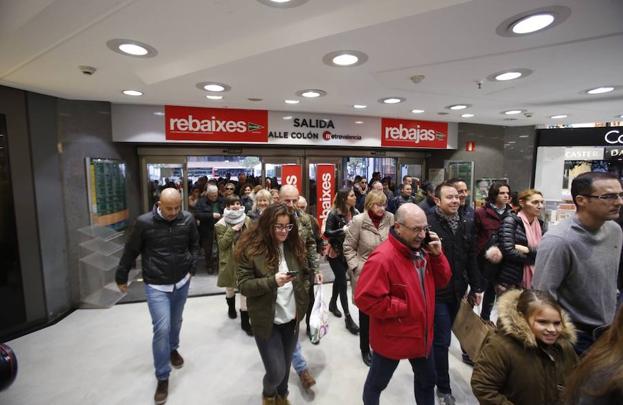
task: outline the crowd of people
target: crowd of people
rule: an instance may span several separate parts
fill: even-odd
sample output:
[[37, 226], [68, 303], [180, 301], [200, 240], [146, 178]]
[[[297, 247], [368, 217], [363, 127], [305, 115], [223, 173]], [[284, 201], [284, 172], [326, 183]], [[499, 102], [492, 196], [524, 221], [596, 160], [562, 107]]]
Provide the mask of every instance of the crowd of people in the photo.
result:
[[[480, 318], [489, 321], [497, 313], [496, 327], [490, 331], [474, 359], [463, 351], [463, 362], [474, 367], [471, 382], [473, 393], [481, 404], [623, 404], [623, 311], [619, 310], [622, 276], [623, 235], [620, 212], [623, 205], [623, 191], [619, 178], [607, 173], [589, 172], [575, 178], [570, 188], [577, 215], [549, 228], [543, 221], [544, 197], [538, 190], [528, 189], [517, 193], [517, 204], [511, 205], [511, 186], [507, 183], [492, 184], [485, 205], [475, 209], [470, 203], [467, 182], [453, 178], [435, 186], [406, 175], [395, 189], [390, 180], [375, 172], [370, 181], [358, 176], [337, 192], [330, 213], [322, 224], [306, 212], [307, 201], [293, 185], [278, 186], [275, 178], [260, 184], [241, 175], [237, 181], [213, 182], [201, 177], [192, 187], [188, 203], [191, 212], [182, 211], [180, 191], [172, 187], [161, 190], [152, 211], [139, 217], [131, 231], [115, 277], [121, 291], [127, 291], [128, 271], [140, 253], [147, 302], [153, 325], [153, 355], [157, 385], [154, 399], [158, 405], [167, 401], [170, 370], [185, 364], [178, 350], [183, 311], [192, 274], [197, 271], [198, 258], [202, 249], [208, 273], [218, 273], [217, 286], [224, 288], [228, 318], [237, 319], [236, 296], [238, 292], [241, 330], [254, 339], [265, 370], [261, 392], [263, 404], [288, 404], [288, 381], [290, 366], [295, 369], [305, 390], [316, 384], [303, 355], [298, 336], [300, 323], [305, 319], [307, 336], [311, 337], [309, 321], [316, 286], [324, 282], [318, 263], [324, 256], [335, 277], [328, 309], [335, 318], [344, 318], [346, 330], [358, 336], [362, 360], [369, 369], [362, 395], [364, 405], [377, 404], [401, 359], [408, 359], [413, 370], [414, 397], [417, 404], [455, 404], [448, 361], [453, 324], [463, 300], [479, 310]], [[353, 305], [359, 310], [358, 325], [350, 312]], [[352, 303], [347, 295], [349, 278], [352, 289]]]

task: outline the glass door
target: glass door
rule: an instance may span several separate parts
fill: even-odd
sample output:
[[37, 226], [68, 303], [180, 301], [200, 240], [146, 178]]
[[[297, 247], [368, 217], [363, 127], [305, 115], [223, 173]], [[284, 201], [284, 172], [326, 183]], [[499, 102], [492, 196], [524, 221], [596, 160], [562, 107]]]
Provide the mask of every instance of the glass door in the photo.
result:
[[[266, 189], [278, 189], [282, 184], [281, 167], [286, 164], [301, 164], [301, 158], [295, 157], [274, 157], [269, 156], [261, 158], [262, 162], [262, 172], [264, 180], [263, 183]], [[303, 174], [305, 171], [303, 167]]]
[[396, 180], [396, 184], [402, 184], [402, 178], [407, 175], [423, 180], [428, 177], [425, 174], [425, 163], [424, 159], [402, 158], [398, 158], [398, 171]]
[[182, 195], [183, 209], [188, 210], [188, 203], [187, 199], [189, 186], [188, 185], [187, 166], [186, 157], [174, 157], [144, 156], [141, 160], [142, 171], [143, 199], [143, 211], [146, 212], [152, 209], [155, 202], [158, 201], [160, 193], [163, 189], [170, 187], [176, 188]]

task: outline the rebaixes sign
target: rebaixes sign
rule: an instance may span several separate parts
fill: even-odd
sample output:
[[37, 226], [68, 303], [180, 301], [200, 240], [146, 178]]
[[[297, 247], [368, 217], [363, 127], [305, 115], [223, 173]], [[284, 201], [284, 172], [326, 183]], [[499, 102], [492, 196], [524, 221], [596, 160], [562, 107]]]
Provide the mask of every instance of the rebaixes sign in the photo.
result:
[[448, 124], [443, 122], [437, 122], [395, 119], [383, 118], [381, 125], [381, 146], [417, 148], [447, 148], [448, 134]]
[[165, 106], [165, 135], [168, 140], [227, 142], [257, 142], [266, 143], [268, 139], [268, 111], [262, 110], [220, 109], [178, 106]]

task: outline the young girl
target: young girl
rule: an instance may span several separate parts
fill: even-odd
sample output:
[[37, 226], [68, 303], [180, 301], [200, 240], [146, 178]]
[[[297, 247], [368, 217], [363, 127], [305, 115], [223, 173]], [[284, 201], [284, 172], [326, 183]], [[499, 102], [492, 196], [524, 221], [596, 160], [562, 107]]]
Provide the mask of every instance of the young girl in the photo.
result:
[[489, 334], [476, 361], [471, 381], [472, 390], [481, 404], [550, 405], [561, 404], [566, 379], [578, 361], [572, 344], [575, 340], [575, 330], [570, 320], [550, 294], [535, 290], [509, 290], [498, 299], [498, 327], [496, 332]]

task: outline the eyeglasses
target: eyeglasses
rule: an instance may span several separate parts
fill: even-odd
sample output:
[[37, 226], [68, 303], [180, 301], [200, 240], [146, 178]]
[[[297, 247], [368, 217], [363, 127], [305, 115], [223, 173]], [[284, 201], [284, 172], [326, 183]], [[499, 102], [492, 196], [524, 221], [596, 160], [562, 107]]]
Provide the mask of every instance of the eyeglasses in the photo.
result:
[[227, 190], [235, 190], [235, 188], [229, 187], [224, 188]]
[[427, 232], [431, 230], [431, 226], [427, 225], [423, 227], [410, 227], [406, 225], [403, 223], [398, 222], [400, 225], [408, 229], [417, 234], [421, 233], [422, 231]]
[[623, 192], [619, 193], [608, 193], [600, 195], [580, 194], [583, 196], [590, 198], [595, 198], [611, 202], [618, 200], [619, 198], [623, 199]]
[[294, 225], [292, 224], [282, 225], [284, 224], [275, 224], [274, 227], [275, 230], [278, 231], [282, 232], [285, 231], [289, 232], [293, 229]]

